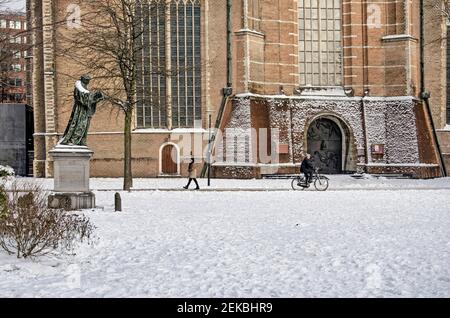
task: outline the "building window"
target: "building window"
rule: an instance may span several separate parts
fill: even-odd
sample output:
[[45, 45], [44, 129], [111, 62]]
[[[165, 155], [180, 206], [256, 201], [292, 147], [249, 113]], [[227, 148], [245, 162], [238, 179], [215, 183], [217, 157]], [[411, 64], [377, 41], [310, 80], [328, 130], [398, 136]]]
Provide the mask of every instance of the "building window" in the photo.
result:
[[9, 43], [14, 44], [21, 44], [21, 37], [17, 36], [10, 36], [9, 39]]
[[7, 28], [7, 21], [4, 19], [0, 19], [0, 28]]
[[249, 27], [251, 30], [260, 31], [261, 14], [260, 9], [260, 0], [250, 0], [249, 3], [248, 13], [249, 17]]
[[23, 101], [24, 99], [24, 95], [19, 93], [17, 93], [13, 95], [14, 97], [13, 101], [14, 99], [14, 101], [19, 103]]
[[23, 83], [22, 85], [22, 79], [20, 78], [10, 78], [9, 81], [9, 86], [12, 87], [22, 87]]
[[[167, 110], [170, 104], [172, 116], [171, 126], [176, 128], [189, 127], [195, 127], [195, 122], [201, 120], [201, 46], [200, 38], [201, 32], [201, 9], [199, 0], [174, 0], [169, 3], [154, 1], [141, 1], [137, 10], [137, 16], [140, 20], [141, 48], [138, 58], [138, 74], [137, 93], [138, 97], [137, 112], [138, 127], [147, 128], [164, 128], [168, 127]], [[170, 87], [166, 87], [168, 75], [172, 81]], [[170, 51], [166, 53], [166, 47], [170, 42]], [[170, 33], [167, 26], [170, 20]]]
[[22, 70], [22, 65], [20, 64], [15, 64], [11, 65], [11, 70], [17, 72], [23, 71]]
[[138, 55], [137, 66], [138, 73], [137, 84], [137, 118], [139, 127], [154, 128], [161, 128], [166, 127], [167, 123], [166, 119], [166, 78], [165, 74], [166, 62], [165, 58], [166, 54], [165, 45], [165, 4], [152, 1], [141, 1], [137, 8], [137, 18], [141, 20], [139, 25], [141, 36], [141, 48]]
[[201, 120], [201, 80], [200, 29], [201, 25], [200, 16], [200, 6], [199, 1], [172, 1], [170, 14], [171, 24], [171, 62], [175, 75], [172, 79], [172, 123], [174, 127], [194, 127], [197, 120]]
[[298, 0], [299, 26], [299, 46], [300, 86], [342, 86], [342, 25], [341, 0], [328, 0], [324, 1], [312, 0]]

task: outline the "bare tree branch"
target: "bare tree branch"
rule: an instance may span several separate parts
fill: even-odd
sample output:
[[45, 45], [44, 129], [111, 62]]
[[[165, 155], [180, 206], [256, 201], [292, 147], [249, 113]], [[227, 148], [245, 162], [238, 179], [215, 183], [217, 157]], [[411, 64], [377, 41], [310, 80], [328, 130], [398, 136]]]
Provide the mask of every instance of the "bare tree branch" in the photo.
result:
[[136, 17], [136, 0], [94, 0], [89, 2], [78, 0], [77, 4], [83, 11], [80, 18], [81, 24], [71, 29], [59, 27], [57, 35], [59, 42], [57, 54], [69, 60], [81, 69], [91, 74], [96, 80], [97, 85], [101, 86], [109, 102], [119, 108], [125, 115], [124, 130], [125, 137], [124, 148], [124, 190], [130, 190], [132, 186], [131, 159], [131, 131], [133, 111], [137, 103], [136, 96], [137, 63], [136, 57], [141, 48], [138, 40], [141, 36]]
[[[25, 78], [24, 74], [25, 70], [23, 69], [24, 65], [25, 53], [28, 49], [28, 41], [24, 41], [27, 37], [27, 32], [22, 27], [22, 21], [25, 22], [25, 17], [24, 13], [10, 10], [7, 6], [10, 1], [0, 0], [0, 20], [2, 20], [2, 29], [0, 33], [0, 86], [1, 102], [22, 102], [25, 98], [25, 92], [24, 88]], [[19, 21], [19, 28], [16, 28], [16, 21]], [[6, 25], [6, 21], [11, 23]]]

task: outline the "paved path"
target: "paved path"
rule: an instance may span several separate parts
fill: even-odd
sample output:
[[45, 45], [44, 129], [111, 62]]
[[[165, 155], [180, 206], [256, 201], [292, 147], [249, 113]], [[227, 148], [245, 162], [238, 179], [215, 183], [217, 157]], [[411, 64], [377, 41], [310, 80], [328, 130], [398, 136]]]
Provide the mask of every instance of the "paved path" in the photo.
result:
[[[205, 188], [198, 190], [191, 189], [189, 190], [173, 188], [145, 188], [141, 189], [134, 189], [130, 192], [151, 192], [155, 191], [164, 192], [185, 192], [189, 191], [204, 192], [290, 192], [288, 191], [295, 192], [290, 188], [285, 188], [287, 189], [279, 188], [270, 189], [260, 188], [238, 188], [234, 189], [218, 188]], [[391, 188], [388, 187], [384, 188], [349, 188], [333, 189], [329, 189], [325, 192], [353, 191], [450, 191], [450, 187], [434, 188], [419, 187], [417, 188]], [[125, 191], [122, 189], [93, 189], [93, 191], [108, 192], [112, 191], [119, 192]], [[309, 188], [311, 189], [299, 190], [299, 192], [310, 191], [318, 191], [313, 188]]]

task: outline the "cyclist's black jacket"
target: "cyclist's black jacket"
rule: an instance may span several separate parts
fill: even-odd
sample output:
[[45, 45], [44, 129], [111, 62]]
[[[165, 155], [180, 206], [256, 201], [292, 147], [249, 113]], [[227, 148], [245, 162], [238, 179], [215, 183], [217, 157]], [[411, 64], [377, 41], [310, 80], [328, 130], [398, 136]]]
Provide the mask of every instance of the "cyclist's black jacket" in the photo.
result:
[[301, 166], [301, 171], [304, 172], [312, 172], [314, 169], [314, 165], [313, 167], [312, 161], [305, 158], [302, 163]]

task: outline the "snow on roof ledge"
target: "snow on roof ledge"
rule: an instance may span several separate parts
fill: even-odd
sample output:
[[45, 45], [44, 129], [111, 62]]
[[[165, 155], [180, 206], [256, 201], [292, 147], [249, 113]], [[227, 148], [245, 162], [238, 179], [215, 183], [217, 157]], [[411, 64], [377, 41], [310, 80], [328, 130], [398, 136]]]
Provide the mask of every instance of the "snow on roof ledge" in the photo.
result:
[[248, 98], [255, 97], [253, 98], [272, 99], [281, 99], [304, 100], [354, 100], [359, 101], [363, 100], [368, 101], [410, 101], [417, 100], [417, 98], [413, 96], [394, 96], [390, 97], [380, 96], [381, 97], [373, 96], [369, 96], [363, 97], [359, 96], [349, 97], [345, 95], [322, 95], [318, 94], [294, 95], [267, 95], [251, 93], [241, 93], [234, 96], [237, 98]]
[[301, 87], [301, 92], [300, 96], [324, 96], [343, 97], [347, 97], [347, 96], [343, 87], [330, 86], [324, 87], [319, 87], [308, 86], [304, 87]]
[[199, 127], [197, 128], [176, 128], [171, 130], [167, 129], [144, 128], [142, 128], [134, 129], [133, 134], [177, 134], [198, 133], [205, 133], [209, 131], [203, 128]]
[[446, 132], [450, 132], [450, 124], [448, 124], [442, 129], [438, 129], [438, 131]]
[[368, 163], [370, 164], [366, 164], [366, 166], [371, 167], [389, 167], [387, 166], [394, 167], [437, 167], [440, 165], [436, 164], [416, 163], [388, 163], [390, 164], [384, 163]]

